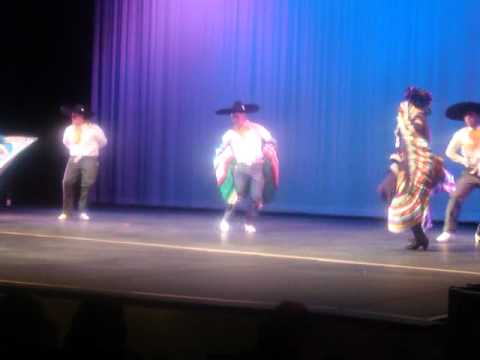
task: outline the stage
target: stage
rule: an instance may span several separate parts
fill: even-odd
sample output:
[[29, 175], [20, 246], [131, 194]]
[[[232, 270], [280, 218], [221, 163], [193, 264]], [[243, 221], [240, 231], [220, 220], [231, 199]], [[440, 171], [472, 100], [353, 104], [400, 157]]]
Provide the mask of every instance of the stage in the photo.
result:
[[2, 209], [0, 213], [0, 283], [41, 287], [117, 292], [130, 296], [148, 296], [169, 301], [222, 304], [246, 307], [271, 307], [283, 300], [299, 301], [307, 305], [311, 310], [375, 316], [389, 316], [407, 319], [436, 319], [447, 314], [448, 288], [453, 285], [461, 286], [470, 283], [480, 283], [480, 249], [475, 248], [473, 240], [474, 224], [462, 226], [455, 241], [447, 244], [438, 244], [433, 240], [440, 230], [439, 224], [430, 234], [431, 246], [427, 252], [404, 250], [408, 234], [397, 236], [387, 233], [383, 222], [378, 220], [276, 215], [264, 215], [259, 219], [257, 234], [245, 234], [237, 216], [227, 237], [217, 231], [220, 212], [116, 208], [91, 211], [92, 221], [82, 222], [76, 219], [60, 222], [56, 218], [58, 211], [43, 209]]

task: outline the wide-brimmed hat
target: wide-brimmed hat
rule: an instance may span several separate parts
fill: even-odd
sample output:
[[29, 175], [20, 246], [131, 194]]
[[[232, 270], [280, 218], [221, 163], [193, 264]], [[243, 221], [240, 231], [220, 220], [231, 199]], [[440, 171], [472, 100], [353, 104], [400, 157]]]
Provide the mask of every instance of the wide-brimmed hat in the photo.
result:
[[455, 120], [464, 120], [464, 116], [468, 113], [472, 112], [480, 115], [480, 103], [472, 102], [461, 102], [453, 105], [447, 108], [446, 112], [446, 116], [450, 119]]
[[231, 108], [225, 108], [217, 110], [216, 113], [218, 115], [229, 115], [233, 113], [253, 113], [258, 111], [259, 110], [259, 106], [255, 104], [245, 104], [240, 101], [235, 101]]
[[411, 103], [417, 108], [421, 110], [425, 110], [429, 109], [431, 104], [432, 98], [431, 94], [427, 91], [413, 86], [411, 86], [406, 89], [405, 94], [405, 99]]
[[71, 117], [73, 115], [71, 114], [76, 114], [84, 116], [86, 118], [91, 118], [94, 114], [93, 112], [89, 111], [87, 107], [85, 105], [79, 104], [75, 104], [77, 105], [70, 106], [64, 105], [66, 106], [61, 106], [60, 109], [61, 114], [67, 117]]

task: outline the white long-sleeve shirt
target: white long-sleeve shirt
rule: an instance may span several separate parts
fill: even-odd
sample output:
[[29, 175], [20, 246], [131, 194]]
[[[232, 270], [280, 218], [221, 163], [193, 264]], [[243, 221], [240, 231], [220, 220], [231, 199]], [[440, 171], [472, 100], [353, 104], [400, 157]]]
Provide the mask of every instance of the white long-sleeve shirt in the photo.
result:
[[76, 128], [73, 124], [67, 127], [64, 132], [63, 141], [64, 145], [68, 148], [70, 156], [75, 157], [81, 157], [85, 156], [98, 157], [100, 149], [107, 144], [107, 139], [102, 129], [98, 125], [91, 123], [85, 123], [80, 126], [79, 138], [76, 133]]
[[247, 125], [248, 129], [241, 134], [233, 129], [228, 130], [224, 135], [222, 141], [224, 147], [231, 146], [235, 159], [240, 164], [251, 165], [255, 163], [263, 162], [263, 142], [272, 142], [274, 141], [269, 131], [259, 124], [249, 121]]
[[475, 128], [465, 127], [456, 132], [449, 143], [445, 155], [453, 161], [461, 164], [466, 167], [476, 167], [480, 161], [480, 127]]

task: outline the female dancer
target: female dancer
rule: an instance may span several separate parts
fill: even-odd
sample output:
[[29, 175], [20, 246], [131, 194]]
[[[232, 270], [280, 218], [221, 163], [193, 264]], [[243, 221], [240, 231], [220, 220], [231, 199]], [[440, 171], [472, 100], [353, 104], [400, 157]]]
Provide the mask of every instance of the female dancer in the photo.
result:
[[399, 233], [409, 229], [413, 232], [414, 237], [407, 247], [408, 250], [427, 249], [429, 241], [422, 228], [422, 222], [426, 211], [429, 205], [429, 198], [431, 191], [439, 181], [443, 180], [444, 174], [442, 159], [432, 153], [429, 144], [430, 135], [427, 117], [430, 113], [431, 95], [426, 91], [409, 86], [406, 92], [404, 101], [400, 103], [397, 119], [397, 130], [399, 146], [399, 160], [396, 165], [396, 173], [395, 192], [388, 208], [388, 230], [394, 233]]

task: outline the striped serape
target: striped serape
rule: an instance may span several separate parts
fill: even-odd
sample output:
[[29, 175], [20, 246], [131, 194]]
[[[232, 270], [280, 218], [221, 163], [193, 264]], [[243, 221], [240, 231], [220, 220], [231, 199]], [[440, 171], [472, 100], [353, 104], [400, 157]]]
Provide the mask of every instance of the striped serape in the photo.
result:
[[[220, 193], [224, 201], [228, 204], [235, 204], [238, 200], [238, 195], [235, 189], [233, 171], [236, 163], [231, 146], [217, 148], [214, 160], [214, 166], [217, 183]], [[263, 204], [269, 203], [273, 200], [276, 190], [278, 189], [280, 176], [279, 171], [279, 162], [277, 152], [275, 146], [267, 142], [263, 147], [264, 161], [263, 172], [264, 170], [265, 184], [263, 194]]]

